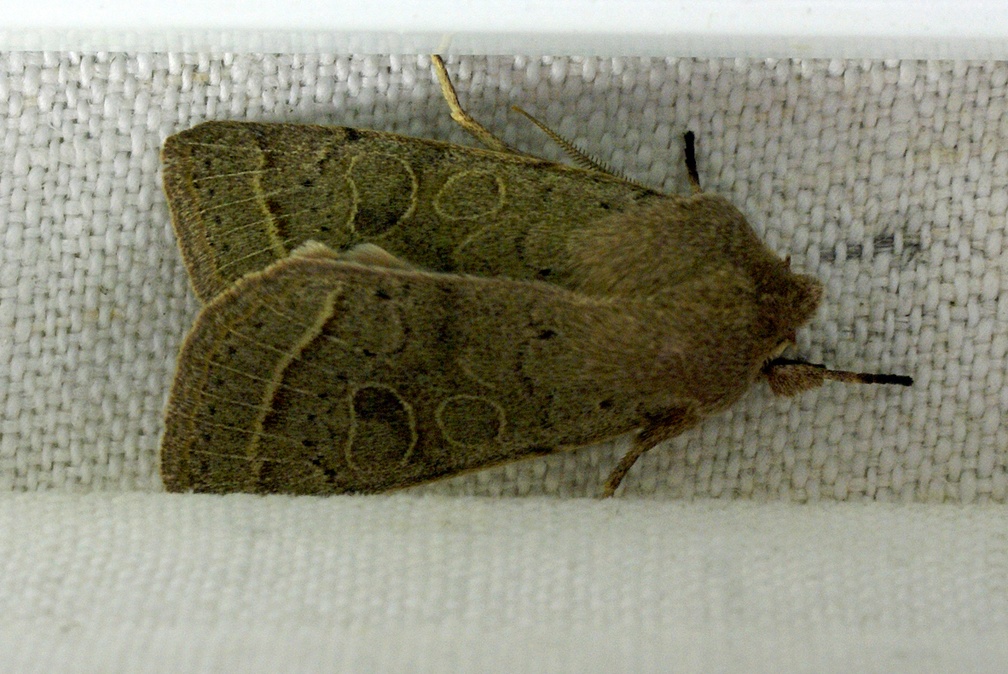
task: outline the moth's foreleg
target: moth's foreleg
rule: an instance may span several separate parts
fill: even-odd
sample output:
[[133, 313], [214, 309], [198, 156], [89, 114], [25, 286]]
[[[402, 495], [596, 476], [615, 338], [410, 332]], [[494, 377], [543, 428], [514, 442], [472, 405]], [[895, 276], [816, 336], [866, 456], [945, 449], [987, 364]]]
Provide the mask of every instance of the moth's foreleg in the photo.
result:
[[635, 438], [630, 449], [621, 459], [611, 472], [600, 495], [600, 499], [612, 497], [629, 470], [644, 453], [664, 441], [676, 436], [700, 421], [700, 417], [693, 404], [669, 409], [659, 417], [653, 420], [649, 426], [641, 430]]
[[654, 443], [642, 441], [639, 435], [634, 441], [631, 448], [621, 459], [611, 472], [607, 479], [599, 498], [611, 498], [627, 473], [641, 455], [653, 447]]
[[511, 148], [474, 119], [462, 109], [457, 95], [448, 75], [444, 62], [439, 55], [431, 55], [432, 64], [439, 81], [443, 95], [449, 107], [452, 119], [481, 143], [492, 150], [515, 154], [521, 154]]

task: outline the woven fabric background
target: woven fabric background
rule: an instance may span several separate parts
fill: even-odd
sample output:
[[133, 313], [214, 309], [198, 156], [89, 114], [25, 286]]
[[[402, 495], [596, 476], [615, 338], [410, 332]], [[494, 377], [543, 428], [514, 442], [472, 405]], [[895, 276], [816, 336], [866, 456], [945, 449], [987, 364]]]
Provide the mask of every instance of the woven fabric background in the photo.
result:
[[[508, 107], [517, 104], [632, 178], [672, 191], [687, 191], [680, 134], [695, 131], [702, 184], [733, 199], [771, 248], [826, 284], [823, 306], [800, 336], [797, 353], [833, 367], [912, 374], [917, 382], [911, 389], [830, 385], [793, 399], [776, 399], [760, 384], [735, 408], [643, 457], [625, 481], [625, 494], [658, 498], [709, 497], [799, 500], [998, 501], [1008, 500], [1008, 397], [1004, 385], [1008, 331], [1004, 227], [1008, 204], [1008, 63], [598, 59], [452, 58], [447, 62], [465, 108], [512, 145], [561, 160], [563, 155]], [[158, 442], [176, 354], [198, 308], [178, 253], [160, 185], [158, 150], [165, 137], [206, 119], [308, 122], [359, 126], [470, 143], [448, 116], [426, 57], [247, 56], [29, 53], [0, 55], [0, 238], [0, 488], [16, 491], [159, 490]], [[416, 490], [454, 494], [593, 494], [627, 445], [619, 442], [474, 474]]]

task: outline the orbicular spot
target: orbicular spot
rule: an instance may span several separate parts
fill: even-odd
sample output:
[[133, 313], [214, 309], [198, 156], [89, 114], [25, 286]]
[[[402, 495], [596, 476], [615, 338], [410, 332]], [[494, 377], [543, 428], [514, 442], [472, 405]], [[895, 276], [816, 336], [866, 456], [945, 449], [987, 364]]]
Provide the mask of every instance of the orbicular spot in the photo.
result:
[[366, 153], [353, 156], [346, 176], [353, 190], [353, 210], [350, 224], [362, 236], [375, 236], [381, 234], [412, 214], [416, 206], [417, 178], [408, 163], [398, 157], [381, 153]]
[[364, 385], [353, 390], [349, 395], [350, 429], [345, 449], [345, 458], [353, 470], [365, 473], [381, 472], [406, 464], [417, 441], [417, 431], [412, 407], [392, 388], [381, 385]]
[[488, 171], [478, 170], [462, 171], [450, 176], [435, 197], [433, 203], [434, 208], [441, 217], [448, 220], [474, 220], [495, 214], [503, 207], [505, 200], [505, 185], [500, 177]]
[[436, 410], [436, 421], [445, 438], [449, 443], [468, 447], [481, 446], [499, 441], [503, 432], [506, 421], [506, 413], [500, 404], [488, 398], [469, 395], [458, 395], [444, 399]]

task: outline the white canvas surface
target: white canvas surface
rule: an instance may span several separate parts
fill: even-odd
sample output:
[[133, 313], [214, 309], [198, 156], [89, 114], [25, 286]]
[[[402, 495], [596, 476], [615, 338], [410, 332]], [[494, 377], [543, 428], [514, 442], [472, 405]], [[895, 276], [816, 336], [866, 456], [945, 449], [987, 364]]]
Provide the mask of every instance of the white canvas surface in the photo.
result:
[[[34, 662], [33, 644], [59, 664], [81, 650], [116, 663], [166, 667], [165, 655], [192, 646], [188, 669], [209, 669], [259, 653], [261, 663], [366, 662], [448, 662], [476, 671], [470, 651], [517, 665], [523, 643], [550, 653], [558, 629], [571, 663], [637, 662], [655, 669], [677, 652], [691, 665], [737, 665], [751, 658], [805, 666], [875, 654], [894, 667], [944, 662], [961, 651], [960, 665], [995, 662], [1005, 643], [1003, 597], [1008, 584], [1002, 505], [1008, 497], [1008, 436], [1004, 379], [1008, 341], [1004, 226], [1008, 205], [1008, 63], [465, 57], [448, 61], [464, 106], [510, 144], [560, 160], [563, 154], [507, 108], [516, 103], [634, 179], [674, 192], [687, 191], [680, 135], [695, 131], [702, 184], [733, 199], [771, 248], [826, 284], [822, 308], [800, 336], [797, 353], [832, 367], [911, 374], [913, 389], [830, 385], [794, 399], [775, 399], [761, 383], [730, 411], [644, 456], [626, 479], [622, 505], [568, 498], [593, 495], [627, 445], [619, 442], [457, 478], [399, 498], [313, 500], [171, 497], [161, 493], [156, 454], [177, 349], [199, 308], [179, 257], [160, 185], [158, 150], [165, 137], [208, 118], [334, 123], [470, 143], [448, 117], [426, 58], [156, 54], [0, 53], [0, 398], [0, 505], [3, 578], [50, 579], [33, 585], [3, 579], [4, 638], [26, 662]], [[754, 548], [743, 522], [773, 530], [762, 559], [784, 565], [754, 576], [744, 602], [778, 607], [751, 623], [710, 586], [749, 573], [748, 557], [721, 569], [700, 551], [709, 538], [730, 556]], [[408, 554], [389, 576], [365, 576], [392, 551], [424, 551], [428, 575], [412, 575]], [[568, 572], [576, 559], [592, 559], [557, 588], [535, 584], [545, 562]], [[327, 620], [312, 620], [314, 583], [336, 578]], [[704, 592], [679, 606], [667, 584], [677, 570]], [[697, 555], [691, 565], [663, 567], [659, 560], [671, 549]], [[452, 598], [456, 585], [501, 595], [496, 601]], [[855, 547], [848, 558], [834, 547], [870, 535], [883, 547]], [[316, 643], [328, 640], [361, 649], [337, 658]], [[413, 514], [449, 523], [428, 533], [411, 525]], [[533, 501], [461, 499], [465, 496], [561, 496]], [[266, 570], [292, 565], [286, 580], [271, 589]], [[701, 517], [704, 534], [684, 538], [680, 525]], [[191, 605], [177, 594], [212, 598], [189, 619]], [[585, 550], [564, 532], [574, 525], [592, 545]], [[737, 652], [718, 648], [731, 634], [742, 640]], [[289, 525], [300, 533], [292, 548], [282, 541]], [[981, 561], [971, 555], [983, 540], [992, 552]], [[976, 636], [985, 615], [995, 640]], [[837, 572], [851, 574], [833, 597]], [[320, 558], [332, 575], [313, 575]], [[862, 576], [875, 563], [886, 574]], [[495, 643], [491, 626], [507, 625]], [[260, 529], [270, 544], [256, 549]]]
[[487, 499], [403, 496], [312, 498], [46, 494], [0, 498], [0, 667], [3, 671], [152, 672], [208, 671], [485, 672], [999, 672], [1008, 660], [1008, 521], [1001, 506], [846, 504], [807, 505], [627, 500]]

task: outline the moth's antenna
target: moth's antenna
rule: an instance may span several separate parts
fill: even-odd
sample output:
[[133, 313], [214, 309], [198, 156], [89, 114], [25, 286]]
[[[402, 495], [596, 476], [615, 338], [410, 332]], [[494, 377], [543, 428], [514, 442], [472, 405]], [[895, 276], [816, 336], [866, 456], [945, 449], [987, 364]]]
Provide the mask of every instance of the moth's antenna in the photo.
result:
[[762, 369], [772, 390], [776, 395], [789, 396], [820, 386], [826, 379], [850, 383], [912, 386], [913, 380], [910, 376], [880, 373], [867, 373], [828, 369], [823, 365], [782, 358], [776, 358], [769, 361]]
[[694, 193], [698, 194], [702, 192], [702, 188], [700, 184], [695, 155], [695, 150], [694, 145], [695, 137], [692, 131], [688, 131], [684, 134], [685, 148], [685, 159], [688, 176], [691, 187]]
[[519, 106], [513, 105], [512, 110], [524, 116], [561, 148], [577, 166], [584, 169], [597, 171], [623, 178], [604, 162], [595, 158], [579, 148], [573, 143], [564, 138]]
[[583, 169], [608, 174], [630, 184], [643, 189], [652, 190], [652, 188], [630, 179], [620, 172], [614, 169], [601, 160], [585, 152], [572, 142], [564, 138], [519, 106], [513, 104], [512, 109], [525, 117], [562, 149], [576, 166]]
[[913, 378], [908, 376], [883, 373], [871, 373], [834, 370], [824, 368], [823, 374], [826, 379], [851, 383], [874, 384], [909, 386], [913, 385]]

